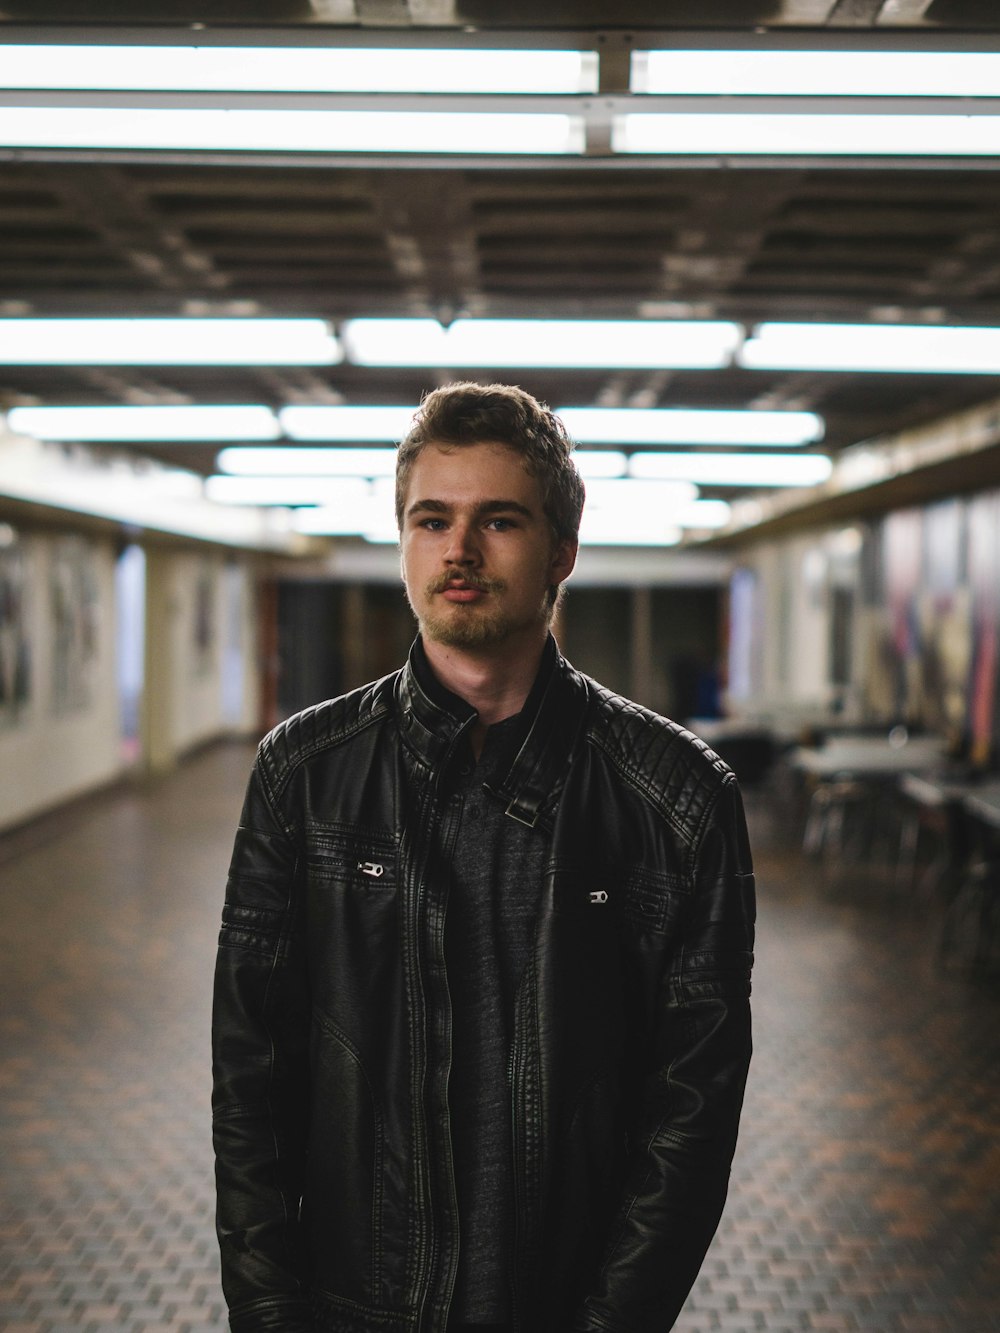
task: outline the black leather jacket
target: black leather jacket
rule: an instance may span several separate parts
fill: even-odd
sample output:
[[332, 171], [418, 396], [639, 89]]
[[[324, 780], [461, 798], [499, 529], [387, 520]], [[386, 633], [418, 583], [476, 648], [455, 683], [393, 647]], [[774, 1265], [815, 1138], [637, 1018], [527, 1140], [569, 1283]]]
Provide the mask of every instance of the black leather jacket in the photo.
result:
[[[445, 713], [420, 690], [410, 666], [370, 686], [308, 710], [275, 729], [261, 744], [234, 850], [218, 958], [214, 1023], [214, 1116], [223, 1279], [233, 1330], [336, 1330], [340, 1333], [444, 1333], [458, 1248], [447, 1097], [451, 1018], [444, 955], [445, 894], [425, 871], [432, 827], [448, 815], [437, 795], [438, 779], [471, 718]], [[534, 725], [497, 793], [511, 816], [551, 831], [551, 851], [531, 957], [517, 995], [511, 1060], [516, 1230], [509, 1259], [516, 1327], [529, 1333], [662, 1333], [672, 1325], [699, 1268], [723, 1209], [750, 1053], [749, 992], [754, 905], [750, 858], [739, 792], [728, 768], [688, 732], [611, 693], [551, 653], [554, 665]]]

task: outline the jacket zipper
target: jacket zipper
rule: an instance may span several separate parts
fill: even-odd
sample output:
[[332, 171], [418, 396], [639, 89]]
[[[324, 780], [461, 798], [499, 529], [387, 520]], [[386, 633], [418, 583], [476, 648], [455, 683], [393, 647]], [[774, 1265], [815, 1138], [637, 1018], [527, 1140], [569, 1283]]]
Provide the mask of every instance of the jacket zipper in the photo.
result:
[[[428, 1059], [426, 1034], [427, 1022], [427, 998], [423, 983], [420, 949], [419, 913], [416, 895], [423, 887], [424, 879], [422, 875], [417, 877], [414, 906], [414, 927], [410, 944], [413, 951], [413, 971], [421, 1000], [424, 1019], [424, 1045], [421, 1076], [415, 1083], [415, 1123], [420, 1129], [414, 1140], [419, 1159], [424, 1158], [424, 1172], [417, 1172], [419, 1215], [430, 1219], [430, 1243], [426, 1263], [421, 1274], [419, 1260], [424, 1257], [418, 1254], [419, 1293], [415, 1333], [430, 1333], [425, 1324], [425, 1310], [434, 1282], [434, 1275], [440, 1256], [439, 1224], [434, 1217], [434, 1204], [431, 1163], [428, 1148], [429, 1136], [426, 1125], [426, 1092]], [[426, 871], [431, 828], [426, 817], [436, 806], [441, 776], [453, 756], [460, 732], [453, 740], [445, 759], [429, 782], [427, 792], [422, 800], [417, 825], [424, 833], [421, 850]], [[445, 1317], [450, 1307], [455, 1279], [455, 1264], [447, 1277], [444, 1305]], [[450, 1196], [453, 1214], [457, 1219], [457, 1201], [453, 1169], [449, 1173]]]

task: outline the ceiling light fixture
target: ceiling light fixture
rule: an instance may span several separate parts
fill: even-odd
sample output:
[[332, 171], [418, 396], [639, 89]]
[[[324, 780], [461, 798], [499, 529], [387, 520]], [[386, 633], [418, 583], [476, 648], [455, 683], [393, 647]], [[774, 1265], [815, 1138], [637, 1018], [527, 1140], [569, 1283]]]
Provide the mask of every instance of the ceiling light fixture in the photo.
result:
[[681, 538], [683, 529], [719, 527], [729, 520], [729, 506], [722, 501], [699, 501], [697, 487], [688, 480], [624, 480], [594, 481], [587, 488], [587, 499], [581, 523], [580, 538], [582, 545], [637, 545], [656, 546], [675, 545]]
[[798, 446], [818, 441], [824, 434], [824, 420], [814, 413], [794, 411], [687, 409], [648, 409], [581, 407], [562, 407], [557, 410], [572, 437], [582, 443], [659, 444], [717, 444], [756, 447]]
[[[372, 479], [395, 476], [396, 448], [332, 448], [283, 446], [279, 447], [231, 446], [220, 451], [215, 462], [220, 472], [237, 476], [268, 477], [276, 479], [291, 477], [321, 478], [354, 476]], [[625, 475], [627, 463], [626, 455], [620, 451], [579, 450], [573, 455], [579, 471], [586, 478], [617, 478]]]
[[629, 475], [636, 478], [651, 479], [685, 479], [701, 485], [728, 487], [793, 487], [817, 485], [828, 479], [832, 472], [832, 462], [827, 456], [818, 454], [798, 455], [770, 454], [658, 452], [633, 453], [629, 461]]
[[371, 495], [370, 483], [362, 477], [340, 476], [310, 477], [240, 476], [216, 474], [205, 478], [205, 494], [208, 499], [223, 504], [269, 506], [310, 506], [344, 504], [366, 504]]
[[630, 90], [638, 94], [733, 96], [1000, 97], [1000, 53], [964, 51], [841, 50], [661, 49], [632, 52]]
[[505, 155], [570, 155], [584, 152], [583, 117], [544, 112], [322, 110], [282, 108], [217, 108], [71, 105], [67, 106], [0, 106], [0, 147], [21, 148], [244, 152]]
[[723, 321], [645, 321], [510, 319], [458, 319], [446, 328], [433, 319], [358, 319], [345, 322], [340, 333], [349, 361], [364, 366], [460, 367], [661, 368], [721, 368], [729, 363], [743, 335], [740, 325]]
[[660, 515], [696, 500], [698, 495], [697, 486], [685, 479], [639, 481], [629, 478], [595, 481], [587, 490], [587, 506], [593, 512], [614, 512], [625, 518], [629, 513], [637, 515], [651, 513]]
[[630, 113], [613, 118], [611, 148], [619, 154], [666, 155], [848, 157], [992, 157], [1000, 154], [1000, 115], [956, 112], [951, 114], [827, 113], [818, 109], [809, 113], [713, 111]]
[[267, 448], [233, 446], [220, 451], [216, 461], [220, 471], [232, 475], [275, 478], [292, 477], [320, 478], [334, 476], [375, 478], [395, 475], [396, 450], [392, 448], [301, 448], [292, 446]]
[[952, 374], [1000, 374], [1000, 328], [960, 326], [794, 323], [761, 323], [737, 354], [739, 364], [749, 369], [765, 369]]
[[239, 440], [272, 440], [280, 438], [281, 432], [277, 419], [269, 407], [258, 405], [117, 405], [113, 406], [33, 406], [12, 408], [6, 415], [10, 430], [43, 440], [81, 442], [165, 442]]
[[342, 359], [342, 352], [327, 323], [318, 319], [290, 319], [170, 318], [52, 319], [0, 319], [0, 364], [23, 365], [312, 365], [333, 364]]
[[43, 44], [0, 45], [4, 86], [11, 89], [121, 91], [153, 90], [170, 91], [319, 92], [451, 94], [586, 94], [598, 91], [597, 52], [565, 50], [469, 49], [262, 46]]
[[408, 429], [417, 410], [416, 405], [357, 405], [294, 405], [280, 409], [279, 420], [286, 435], [291, 439], [321, 441], [393, 442], [401, 439]]

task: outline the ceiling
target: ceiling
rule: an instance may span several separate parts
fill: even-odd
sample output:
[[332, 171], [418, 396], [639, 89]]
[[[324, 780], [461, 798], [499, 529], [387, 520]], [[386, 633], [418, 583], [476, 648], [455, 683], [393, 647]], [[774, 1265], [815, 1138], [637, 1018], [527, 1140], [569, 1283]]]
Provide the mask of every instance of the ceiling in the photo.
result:
[[[387, 166], [373, 161], [310, 165], [213, 159], [9, 151], [0, 155], [0, 315], [302, 314], [339, 321], [361, 315], [650, 317], [725, 318], [751, 325], [764, 318], [1000, 324], [1000, 172], [985, 166], [678, 165], [649, 167], [583, 159], [534, 165], [468, 161]], [[809, 37], [811, 30], [891, 41], [927, 33], [979, 40], [1000, 26], [1000, 7], [985, 0], [710, 0], [529, 3], [521, 0], [160, 0], [155, 23], [189, 34], [189, 24], [343, 28], [344, 34], [391, 29], [403, 38], [437, 28], [467, 44], [486, 43], [490, 29], [568, 31], [610, 44], [641, 40], [641, 29], [698, 28], [739, 33], [761, 28]], [[722, 371], [505, 371], [552, 405], [782, 407], [816, 410], [827, 420], [825, 447], [835, 449], [997, 397], [996, 377], [769, 372], [735, 368]], [[342, 365], [319, 369], [0, 367], [0, 409], [22, 403], [288, 402], [412, 402], [450, 372], [369, 369]], [[143, 0], [0, 0], [0, 32], [93, 32], [98, 25], [142, 26], [150, 12]], [[214, 466], [213, 446], [144, 446], [144, 451], [207, 472]]]

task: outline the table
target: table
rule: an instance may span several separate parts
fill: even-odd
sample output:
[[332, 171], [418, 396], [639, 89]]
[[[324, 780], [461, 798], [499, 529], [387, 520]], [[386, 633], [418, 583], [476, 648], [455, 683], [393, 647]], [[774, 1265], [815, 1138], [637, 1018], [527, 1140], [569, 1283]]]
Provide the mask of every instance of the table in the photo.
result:
[[821, 747], [800, 747], [791, 754], [791, 765], [814, 784], [803, 834], [803, 852], [813, 856], [832, 846], [838, 860], [845, 856], [851, 831], [867, 852], [880, 834], [884, 840], [887, 822], [880, 818], [887, 793], [894, 793], [901, 775], [933, 771], [944, 763], [946, 750], [944, 739], [934, 736], [910, 737], [900, 742], [887, 736], [854, 736], [830, 737]]
[[887, 737], [854, 737], [832, 737], [821, 747], [800, 747], [793, 751], [791, 759], [793, 767], [815, 779], [850, 778], [877, 780], [883, 778], [897, 778], [903, 774], [929, 772], [944, 761], [946, 753], [945, 741], [935, 736], [911, 738], [900, 744], [890, 742]]

